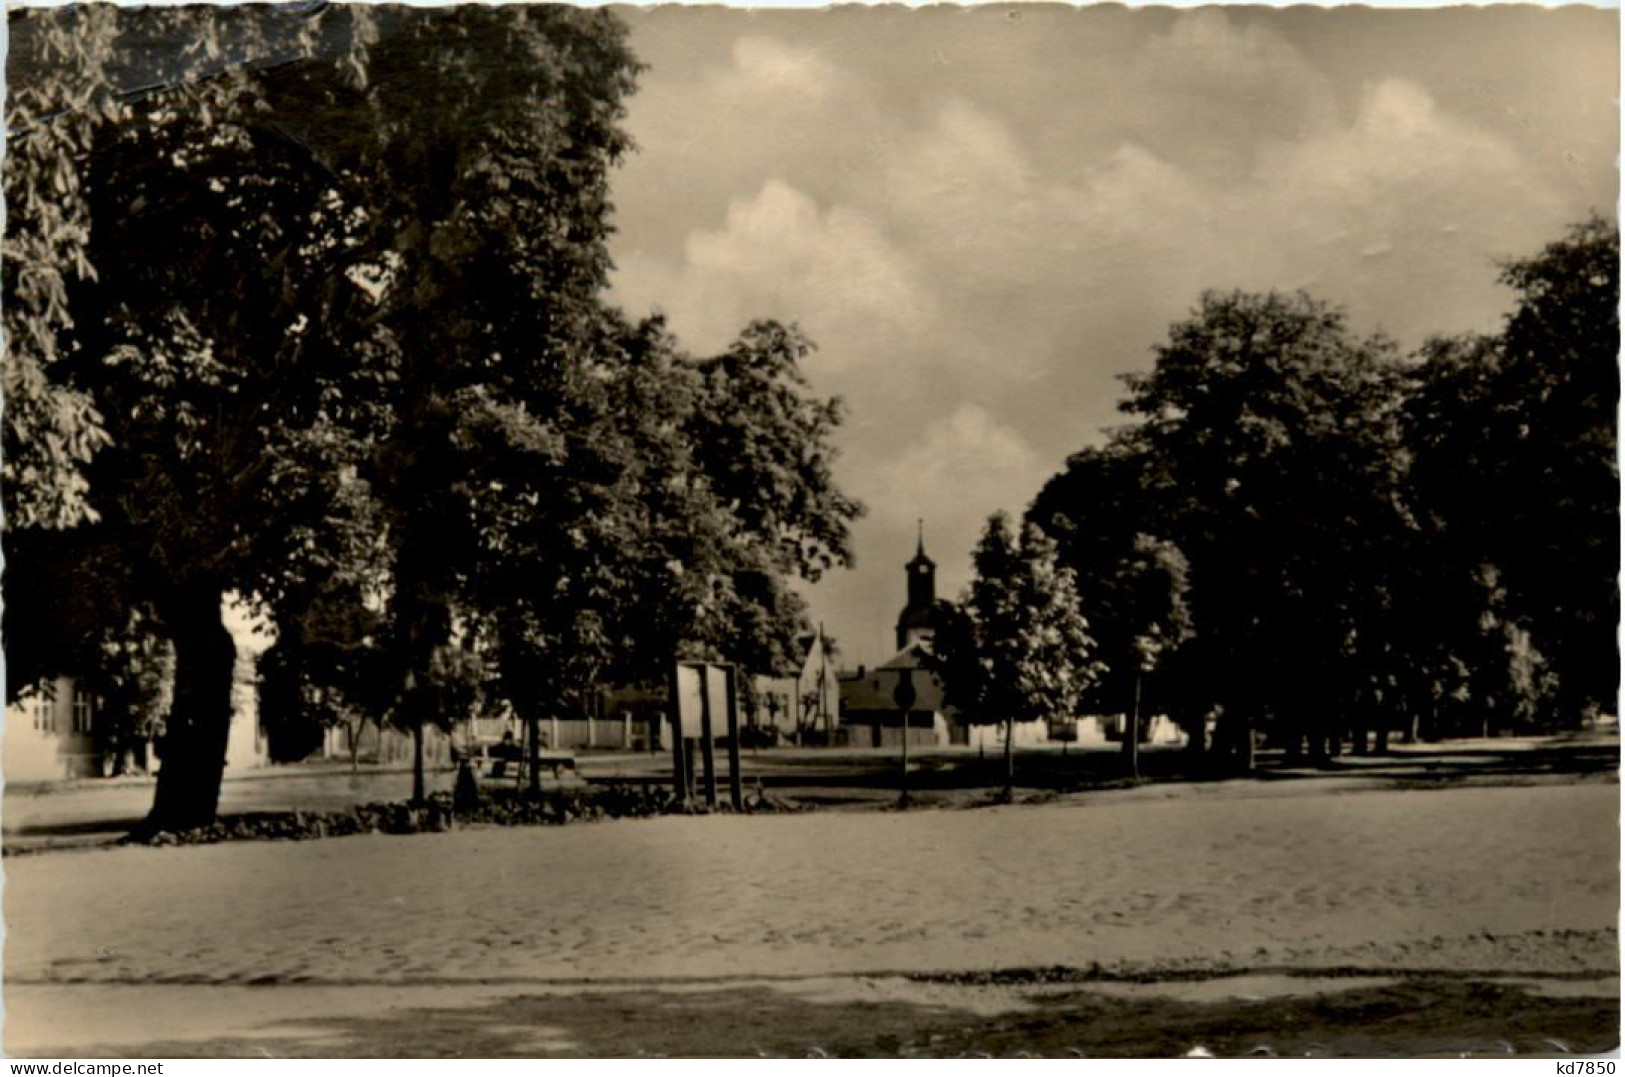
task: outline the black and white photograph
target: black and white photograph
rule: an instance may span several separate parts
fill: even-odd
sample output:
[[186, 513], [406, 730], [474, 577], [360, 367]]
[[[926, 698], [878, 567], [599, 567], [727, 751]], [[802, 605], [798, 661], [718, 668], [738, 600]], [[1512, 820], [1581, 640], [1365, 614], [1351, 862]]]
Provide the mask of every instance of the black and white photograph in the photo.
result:
[[1612, 1067], [1620, 1049], [1619, 6], [1358, 7], [421, 5], [300, 1], [265, 4], [10, 4], [5, 15], [0, 489], [5, 1056], [49, 1060], [236, 1059], [1538, 1059]]

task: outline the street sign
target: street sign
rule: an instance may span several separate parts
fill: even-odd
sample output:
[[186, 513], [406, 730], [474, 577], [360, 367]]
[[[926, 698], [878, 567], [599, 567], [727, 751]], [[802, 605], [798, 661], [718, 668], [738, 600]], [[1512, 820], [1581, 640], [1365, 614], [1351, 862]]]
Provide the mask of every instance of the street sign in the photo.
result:
[[674, 735], [676, 739], [697, 738], [702, 735], [701, 725], [705, 707], [704, 693], [706, 689], [705, 665], [701, 664], [679, 663], [676, 674], [676, 689], [677, 697], [673, 708], [674, 718]]
[[736, 672], [733, 666], [719, 663], [679, 662], [674, 667], [671, 684], [674, 743], [674, 780], [679, 796], [686, 800], [694, 794], [693, 747], [697, 742], [703, 762], [705, 799], [709, 806], [717, 806], [715, 742], [719, 736], [725, 737], [729, 759], [730, 800], [736, 811], [744, 806], [740, 771]]
[[917, 693], [912, 683], [911, 670], [905, 668], [899, 671], [899, 681], [893, 693], [893, 701], [901, 711], [908, 712], [913, 706], [917, 699]]

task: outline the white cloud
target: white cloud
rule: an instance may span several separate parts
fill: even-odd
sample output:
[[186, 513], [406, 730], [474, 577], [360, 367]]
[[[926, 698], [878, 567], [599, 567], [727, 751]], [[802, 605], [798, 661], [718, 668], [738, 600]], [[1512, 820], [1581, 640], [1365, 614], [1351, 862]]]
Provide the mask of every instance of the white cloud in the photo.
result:
[[[1182, 13], [1098, 9], [1011, 23], [958, 11], [797, 22], [733, 13], [721, 21], [738, 40], [672, 33], [683, 21], [650, 19], [654, 74], [632, 104], [632, 133], [647, 148], [620, 176], [616, 295], [635, 312], [665, 308], [681, 338], [699, 352], [720, 347], [752, 316], [799, 320], [821, 347], [807, 370], [817, 391], [848, 397], [840, 475], [873, 512], [855, 531], [860, 571], [819, 585], [838, 635], [842, 604], [858, 609], [879, 593], [887, 609], [847, 617], [847, 626], [892, 617], [917, 515], [927, 518], [928, 544], [951, 591], [985, 516], [999, 506], [1019, 512], [1046, 476], [1102, 426], [1118, 424], [1116, 373], [1146, 366], [1150, 349], [1206, 288], [1305, 288], [1348, 309], [1359, 329], [1382, 327], [1411, 344], [1429, 332], [1491, 327], [1507, 303], [1490, 259], [1539, 249], [1602, 190], [1611, 204], [1617, 175], [1592, 169], [1581, 184], [1561, 164], [1570, 149], [1610, 163], [1617, 154], [1616, 65], [1575, 82], [1534, 24], [1477, 12], [1414, 34], [1386, 19], [1212, 9]], [[1534, 98], [1540, 138], [1502, 116]]]
[[1560, 231], [1571, 211], [1537, 168], [1505, 140], [1441, 108], [1426, 90], [1412, 82], [1389, 78], [1366, 86], [1353, 122], [1302, 141], [1268, 147], [1259, 155], [1252, 186], [1226, 193], [1237, 213], [1262, 222], [1272, 253], [1260, 259], [1259, 272], [1282, 286], [1303, 285], [1345, 304], [1363, 324], [1378, 324], [1414, 343], [1425, 333], [1451, 331], [1484, 322], [1505, 300], [1492, 289], [1492, 254], [1533, 248]]
[[843, 73], [814, 49], [794, 46], [773, 38], [761, 36], [745, 36], [735, 42], [732, 51], [733, 66], [719, 77], [718, 85], [724, 92], [741, 97], [754, 97], [763, 93], [789, 96], [810, 105], [828, 97], [844, 83]]
[[874, 511], [901, 519], [952, 511], [978, 520], [1000, 507], [1019, 513], [1049, 470], [1049, 461], [1043, 459], [1026, 438], [978, 404], [966, 402], [927, 426], [921, 436], [895, 457], [858, 478], [855, 484], [876, 506]]
[[1181, 14], [1168, 31], [1147, 43], [1128, 73], [1126, 94], [1139, 100], [1139, 112], [1155, 112], [1191, 143], [1194, 158], [1223, 168], [1233, 164], [1238, 154], [1245, 155], [1247, 136], [1266, 131], [1281, 134], [1313, 131], [1336, 121], [1336, 99], [1328, 81], [1291, 42], [1257, 18], [1212, 7]]
[[1386, 79], [1366, 88], [1353, 124], [1324, 132], [1313, 138], [1272, 148], [1260, 157], [1260, 171], [1276, 188], [1308, 194], [1321, 193], [1361, 204], [1390, 198], [1398, 188], [1431, 190], [1458, 189], [1464, 184], [1516, 182], [1521, 162], [1511, 147], [1501, 140], [1445, 113], [1423, 88], [1402, 79]]
[[953, 98], [937, 109], [929, 125], [892, 144], [886, 156], [883, 182], [886, 199], [900, 214], [942, 222], [942, 214], [953, 214], [951, 225], [973, 227], [983, 215], [1002, 216], [1022, 207], [1028, 192], [1028, 168], [1021, 148], [1002, 122], [962, 99]]
[[1216, 6], [1180, 14], [1168, 31], [1151, 39], [1137, 59], [1141, 77], [1164, 83], [1174, 80], [1183, 85], [1198, 84], [1210, 92], [1216, 83], [1230, 92], [1239, 87], [1255, 92], [1291, 87], [1300, 94], [1307, 87], [1318, 93], [1324, 89], [1324, 79], [1307, 63], [1297, 48], [1262, 22], [1249, 19], [1244, 21]]
[[750, 318], [770, 317], [799, 322], [822, 347], [819, 361], [834, 366], [851, 357], [850, 345], [859, 339], [888, 339], [919, 330], [933, 315], [933, 301], [920, 285], [909, 262], [864, 213], [845, 206], [821, 210], [810, 197], [781, 180], [771, 180], [751, 197], [733, 200], [719, 229], [693, 231], [686, 241], [681, 265], [640, 254], [625, 258], [615, 286], [618, 297], [637, 311], [658, 305], [668, 311], [676, 333], [698, 351], [719, 350]]
[[[926, 424], [912, 441], [872, 466], [862, 467], [855, 461], [845, 461], [849, 487], [865, 501], [870, 513], [853, 531], [860, 554], [859, 571], [850, 578], [836, 578], [813, 593], [814, 609], [859, 609], [871, 624], [849, 629], [872, 659], [888, 655], [890, 623], [903, 596], [901, 565], [914, 550], [916, 519], [924, 520], [927, 551], [938, 563], [938, 595], [955, 597], [969, 580], [970, 553], [989, 515], [1000, 508], [1019, 516], [1053, 468], [1052, 462], [1019, 431], [979, 404], [967, 401]], [[885, 628], [878, 644], [873, 637], [876, 625]]]

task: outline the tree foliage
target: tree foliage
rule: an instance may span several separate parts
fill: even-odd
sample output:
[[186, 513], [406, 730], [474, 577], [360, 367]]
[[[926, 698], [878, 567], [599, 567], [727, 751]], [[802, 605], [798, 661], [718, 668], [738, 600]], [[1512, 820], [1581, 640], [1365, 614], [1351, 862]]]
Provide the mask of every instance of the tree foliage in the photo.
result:
[[1150, 375], [1132, 378], [1124, 410], [1144, 419], [1139, 434], [1151, 457], [1156, 492], [1175, 543], [1189, 559], [1191, 609], [1211, 656], [1210, 707], [1241, 723], [1236, 736], [1246, 738], [1254, 722], [1309, 736], [1311, 750], [1323, 749], [1322, 727], [1336, 717], [1338, 704], [1324, 697], [1324, 687], [1357, 666], [1375, 666], [1380, 656], [1368, 645], [1388, 589], [1382, 578], [1387, 541], [1405, 525], [1391, 477], [1396, 445], [1392, 403], [1398, 368], [1390, 344], [1379, 338], [1361, 340], [1349, 333], [1341, 313], [1300, 294], [1207, 294], [1193, 318], [1174, 327]]
[[[1384, 339], [1355, 337], [1341, 312], [1302, 294], [1207, 293], [1190, 318], [1173, 326], [1149, 373], [1130, 377], [1123, 409], [1137, 420], [1101, 448], [1083, 450], [1044, 488], [1028, 515], [1058, 540], [1062, 560], [1079, 574], [1081, 599], [1110, 670], [1094, 703], [1125, 712], [1124, 673], [1144, 660], [1134, 643], [1146, 624], [1158, 626], [1162, 678], [1152, 678], [1157, 702], [1196, 735], [1217, 715], [1220, 753], [1245, 761], [1258, 729], [1293, 751], [1336, 752], [1349, 734], [1360, 751], [1374, 729], [1381, 749], [1391, 729], [1426, 735], [1572, 724], [1581, 714], [1612, 707], [1617, 677], [1618, 472], [1616, 459], [1618, 251], [1614, 224], [1593, 218], [1533, 258], [1508, 262], [1502, 277], [1519, 298], [1500, 335], [1431, 340], [1409, 361]], [[1146, 571], [1153, 549], [1164, 568]]]
[[1615, 223], [1592, 217], [1532, 257], [1507, 262], [1501, 277], [1518, 299], [1500, 335], [1431, 341], [1417, 375], [1407, 414], [1417, 496], [1454, 560], [1494, 577], [1512, 633], [1527, 632], [1528, 642], [1514, 649], [1533, 648], [1554, 679], [1553, 694], [1540, 708], [1560, 716], [1613, 708], [1619, 679], [1617, 644], [1619, 555], [1617, 433], [1618, 375], [1618, 237]]
[[1161, 699], [1159, 672], [1165, 658], [1185, 644], [1193, 631], [1188, 603], [1189, 563], [1176, 544], [1156, 532], [1173, 523], [1162, 515], [1145, 469], [1150, 457], [1123, 437], [1099, 449], [1086, 449], [1069, 458], [1065, 471], [1050, 479], [1026, 515], [1057, 543], [1057, 560], [1071, 569], [1079, 582], [1079, 606], [1097, 642], [1096, 654], [1104, 670], [1083, 702], [1094, 712], [1113, 714], [1130, 714], [1137, 694], [1144, 693], [1148, 706]]
[[1018, 538], [1009, 519], [1001, 512], [990, 518], [974, 553], [975, 574], [961, 601], [945, 617], [926, 656], [926, 665], [941, 678], [948, 704], [959, 708], [970, 722], [1004, 724], [1006, 732], [1006, 795], [1013, 785], [1013, 745], [1015, 723], [1074, 718], [1080, 701], [1100, 674], [1089, 629], [1080, 611], [1073, 570], [1057, 563], [1055, 544], [1033, 524], [1024, 525]]
[[7, 163], [7, 339], [7, 502], [7, 615], [48, 616], [49, 587], [18, 586], [19, 570], [48, 564], [42, 528], [69, 526], [80, 582], [106, 578], [130, 608], [146, 608], [175, 648], [175, 697], [152, 826], [187, 826], [213, 817], [229, 709], [231, 645], [220, 618], [221, 597], [234, 592], [263, 608], [281, 631], [282, 701], [297, 710], [321, 697], [413, 730], [457, 717], [491, 692], [531, 719], [580, 704], [598, 677], [653, 673], [685, 647], [757, 665], [781, 660], [806, 619], [784, 579], [848, 561], [846, 526], [860, 509], [835, 488], [829, 469], [840, 405], [810, 395], [797, 367], [811, 346], [792, 327], [752, 324], [728, 353], [707, 361], [686, 357], [657, 321], [632, 326], [605, 305], [610, 171], [631, 145], [619, 122], [638, 66], [613, 15], [563, 7], [420, 9], [363, 6], [259, 9], [75, 9], [13, 15], [12, 125], [29, 136]]

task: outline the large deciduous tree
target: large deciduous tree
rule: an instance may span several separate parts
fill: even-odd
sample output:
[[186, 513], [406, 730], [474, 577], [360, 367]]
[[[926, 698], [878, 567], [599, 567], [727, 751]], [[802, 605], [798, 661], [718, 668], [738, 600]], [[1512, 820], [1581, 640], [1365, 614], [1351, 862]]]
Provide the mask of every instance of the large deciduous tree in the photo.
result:
[[[1526, 718], [1571, 723], [1584, 713], [1613, 709], [1618, 685], [1619, 476], [1617, 459], [1619, 250], [1616, 224], [1593, 217], [1535, 255], [1506, 263], [1501, 277], [1518, 299], [1500, 335], [1433, 341], [1425, 351], [1406, 414], [1418, 501], [1455, 566], [1456, 580], [1488, 580], [1480, 592], [1494, 598], [1502, 648], [1520, 670], [1501, 678], [1504, 711], [1522, 710]], [[1548, 695], [1526, 694], [1544, 681], [1527, 675], [1531, 663], [1546, 668]], [[1507, 693], [1520, 702], [1505, 707]]]
[[1131, 377], [1123, 409], [1140, 420], [1099, 449], [1082, 452], [1041, 492], [1028, 517], [1057, 537], [1064, 561], [1080, 574], [1082, 601], [1111, 672], [1099, 702], [1114, 713], [1136, 713], [1148, 673], [1165, 667], [1168, 676], [1150, 678], [1153, 704], [1174, 712], [1198, 743], [1209, 715], [1220, 715], [1219, 749], [1248, 764], [1254, 727], [1262, 722], [1290, 747], [1306, 741], [1316, 755], [1336, 748], [1355, 695], [1389, 674], [1394, 584], [1390, 562], [1410, 528], [1397, 483], [1397, 364], [1389, 341], [1351, 336], [1340, 313], [1305, 296], [1208, 292], [1192, 316], [1174, 326], [1148, 374]]
[[[1102, 674], [1084, 702], [1100, 713], [1125, 715], [1125, 728], [1137, 727], [1140, 714], [1153, 707], [1169, 708], [1172, 702], [1157, 676], [1168, 658], [1191, 639], [1193, 627], [1188, 606], [1188, 562], [1175, 543], [1156, 534], [1172, 522], [1162, 518], [1165, 507], [1154, 473], [1155, 459], [1131, 434], [1122, 434], [1100, 449], [1086, 449], [1069, 458], [1065, 470], [1047, 482], [1025, 516], [1056, 542], [1058, 560], [1072, 570], [1078, 582], [1080, 608], [1096, 640]], [[1136, 765], [1138, 738], [1125, 736], [1123, 747], [1132, 767]], [[1202, 728], [1199, 714], [1193, 728]]]
[[[121, 13], [110, 19], [75, 11], [14, 16], [12, 82], [27, 88], [11, 112], [14, 125], [36, 132], [45, 147], [7, 160], [7, 191], [28, 192], [8, 214], [7, 298], [25, 297], [15, 325], [8, 326], [7, 370], [43, 372], [48, 392], [89, 400], [102, 450], [64, 474], [8, 474], [9, 579], [31, 570], [29, 526], [77, 523], [74, 537], [119, 583], [109, 615], [127, 616], [115, 603], [148, 609], [174, 649], [174, 689], [151, 825], [191, 826], [213, 818], [224, 757], [235, 652], [220, 609], [228, 591], [271, 596], [309, 551], [334, 548], [344, 509], [328, 496], [370, 432], [370, 333], [352, 314], [357, 290], [347, 279], [349, 218], [327, 175], [264, 125], [249, 66], [268, 49], [298, 49], [303, 27], [279, 14], [240, 33], [219, 13], [194, 11]], [[162, 58], [141, 66], [152, 38], [195, 46], [196, 62], [180, 72]], [[71, 226], [38, 204], [56, 182], [51, 167], [67, 171]], [[26, 461], [39, 431], [8, 423], [8, 449]], [[63, 130], [41, 109], [63, 101], [62, 85], [81, 87], [66, 105], [79, 110]], [[64, 305], [34, 312], [26, 297], [41, 278], [59, 282], [49, 293]], [[37, 233], [71, 231], [74, 260], [33, 240]], [[83, 63], [62, 65], [61, 39], [82, 34], [98, 44], [69, 54]], [[38, 509], [77, 503], [77, 520]]]
[[[619, 124], [637, 66], [612, 15], [560, 7], [423, 9], [351, 7], [30, 14], [14, 18], [12, 125], [35, 139], [7, 161], [6, 191], [19, 194], [7, 231], [7, 385], [20, 385], [7, 423], [8, 629], [24, 563], [45, 565], [43, 527], [72, 525], [70, 571], [116, 582], [120, 601], [150, 606], [176, 651], [174, 702], [150, 829], [194, 826], [214, 816], [228, 723], [233, 646], [221, 620], [221, 598], [232, 591], [259, 603], [288, 634], [285, 673], [346, 688], [418, 738], [415, 794], [420, 795], [422, 728], [455, 716], [481, 684], [501, 692], [530, 717], [565, 704], [604, 671], [646, 670], [686, 645], [755, 663], [780, 651], [805, 620], [782, 577], [849, 560], [845, 525], [859, 509], [836, 490], [827, 470], [839, 405], [807, 395], [796, 366], [809, 346], [793, 329], [752, 325], [728, 354], [703, 363], [682, 356], [657, 323], [629, 327], [605, 305], [610, 169], [630, 145]], [[368, 622], [356, 639], [328, 640], [313, 625]], [[66, 211], [42, 194], [66, 183]]]
[[1073, 570], [1057, 563], [1054, 543], [1032, 523], [1022, 527], [1018, 538], [1008, 518], [1002, 512], [990, 518], [974, 553], [974, 578], [952, 613], [946, 615], [926, 656], [926, 665], [942, 679], [948, 703], [960, 708], [971, 722], [1005, 725], [1005, 798], [1013, 795], [1015, 723], [1075, 718], [1079, 702], [1101, 671], [1093, 656], [1094, 644], [1081, 613]]
[[[70, 130], [81, 136], [56, 152], [84, 182], [80, 280], [55, 320], [55, 356], [13, 333], [7, 361], [25, 371], [51, 362], [51, 385], [93, 401], [109, 448], [71, 478], [104, 546], [136, 564], [141, 599], [153, 604], [176, 649], [175, 698], [150, 827], [178, 829], [213, 818], [229, 721], [233, 644], [221, 621], [221, 597], [233, 589], [275, 606], [298, 598], [297, 581], [326, 574], [391, 572], [396, 628], [413, 642], [400, 649], [419, 678], [398, 709], [412, 712], [445, 634], [422, 598], [461, 563], [446, 546], [458, 517], [442, 496], [450, 452], [410, 452], [450, 427], [469, 370], [502, 354], [472, 295], [532, 312], [557, 281], [537, 270], [602, 263], [602, 174], [622, 143], [607, 134], [631, 65], [608, 19], [559, 11], [531, 18], [467, 11], [437, 21], [432, 14], [349, 8], [284, 27], [285, 12], [129, 12], [91, 25], [41, 16], [18, 27], [36, 62], [13, 65], [14, 80], [40, 84], [39, 102], [57, 102], [56, 83], [85, 81], [91, 100], [125, 102]], [[521, 382], [562, 335], [522, 327], [526, 348], [501, 367]], [[60, 70], [58, 38], [92, 31], [103, 46], [84, 70]], [[524, 230], [518, 244], [554, 254], [518, 266], [481, 226]], [[43, 193], [51, 176], [22, 157], [8, 172], [8, 188]], [[515, 204], [543, 209], [504, 227], [493, 187], [516, 185]], [[37, 474], [11, 477], [18, 505], [52, 504]], [[23, 207], [11, 230], [23, 241], [54, 222]], [[381, 523], [395, 539], [386, 547], [355, 540]], [[64, 277], [62, 253], [24, 248]], [[441, 77], [440, 94], [410, 98], [430, 72]], [[27, 263], [7, 283], [28, 298]], [[493, 280], [524, 282], [501, 293]], [[373, 452], [381, 438], [397, 452]]]
[[1125, 410], [1143, 420], [1135, 436], [1146, 456], [1163, 532], [1189, 560], [1189, 600], [1205, 671], [1205, 708], [1221, 714], [1219, 749], [1247, 763], [1254, 729], [1262, 723], [1290, 746], [1305, 742], [1317, 754], [1340, 742], [1345, 703], [1329, 685], [1377, 676], [1383, 653], [1386, 553], [1407, 526], [1395, 483], [1397, 365], [1389, 342], [1352, 336], [1341, 313], [1300, 294], [1207, 293], [1191, 318], [1174, 326], [1150, 373], [1130, 378]]
[[1533, 257], [1507, 263], [1502, 278], [1519, 296], [1501, 334], [1431, 340], [1412, 362], [1400, 361], [1388, 341], [1352, 335], [1341, 313], [1304, 295], [1208, 293], [1190, 319], [1173, 326], [1149, 373], [1131, 377], [1124, 409], [1139, 420], [1100, 449], [1081, 452], [1041, 493], [1028, 516], [1051, 533], [1083, 582], [1081, 600], [1113, 672], [1101, 682], [1108, 696], [1121, 697], [1141, 618], [1122, 588], [1133, 581], [1137, 535], [1155, 536], [1188, 558], [1190, 637], [1165, 656], [1165, 705], [1193, 733], [1218, 714], [1217, 752], [1245, 763], [1260, 725], [1291, 751], [1336, 752], [1347, 732], [1363, 752], [1374, 728], [1379, 751], [1395, 728], [1415, 736], [1549, 728], [1613, 706], [1618, 677], [1617, 228], [1593, 218]]

